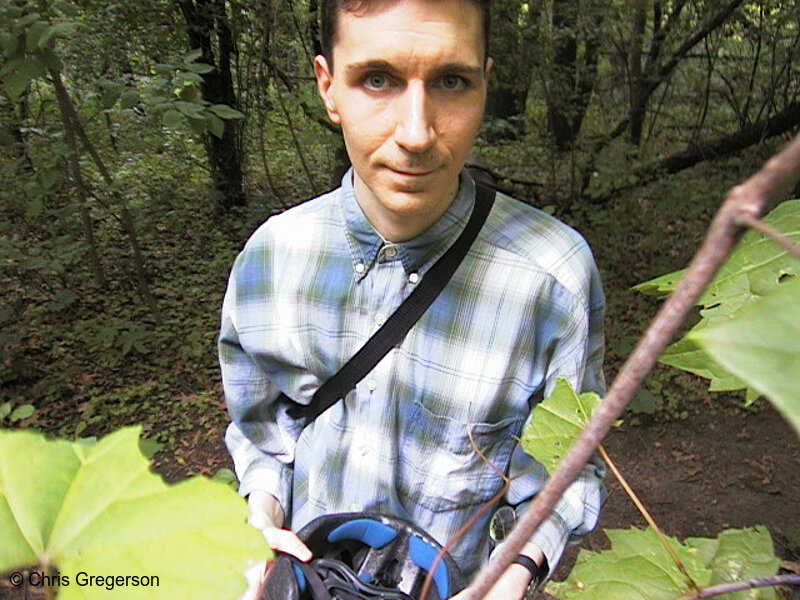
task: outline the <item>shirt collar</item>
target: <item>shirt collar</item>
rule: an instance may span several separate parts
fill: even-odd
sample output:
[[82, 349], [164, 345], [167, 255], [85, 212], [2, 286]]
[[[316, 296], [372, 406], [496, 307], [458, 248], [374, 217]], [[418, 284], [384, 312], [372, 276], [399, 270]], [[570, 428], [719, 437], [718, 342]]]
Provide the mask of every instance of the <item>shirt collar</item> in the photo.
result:
[[[400, 260], [407, 273], [420, 271], [432, 260], [439, 257], [451, 244], [464, 228], [474, 203], [476, 185], [465, 169], [460, 173], [458, 191], [454, 200], [441, 218], [421, 234], [407, 241], [394, 244], [384, 241], [365, 216], [355, 197], [353, 186], [353, 171], [352, 167], [343, 175], [339, 197], [345, 220], [346, 233], [351, 250], [354, 270], [358, 279], [362, 278], [377, 261]], [[395, 251], [387, 251], [392, 246]]]

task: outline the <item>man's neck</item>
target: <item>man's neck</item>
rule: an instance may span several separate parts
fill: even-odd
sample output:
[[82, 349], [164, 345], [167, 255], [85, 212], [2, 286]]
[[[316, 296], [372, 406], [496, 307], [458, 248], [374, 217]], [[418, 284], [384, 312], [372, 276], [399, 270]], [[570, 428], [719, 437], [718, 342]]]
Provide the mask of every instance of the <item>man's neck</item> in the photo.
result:
[[405, 215], [393, 212], [384, 205], [376, 200], [372, 192], [360, 178], [354, 173], [353, 189], [357, 202], [367, 219], [381, 237], [386, 241], [394, 243], [400, 243], [413, 239], [434, 225], [451, 207], [459, 190], [459, 181], [457, 178], [451, 187], [440, 201], [430, 201], [428, 210], [424, 207], [414, 215]]

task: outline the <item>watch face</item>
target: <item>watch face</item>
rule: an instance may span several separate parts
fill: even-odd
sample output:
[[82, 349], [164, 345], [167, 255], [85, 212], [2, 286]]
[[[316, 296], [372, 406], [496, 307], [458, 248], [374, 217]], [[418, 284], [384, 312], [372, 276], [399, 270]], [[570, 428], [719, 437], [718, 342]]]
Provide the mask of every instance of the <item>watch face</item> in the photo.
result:
[[503, 506], [496, 511], [490, 520], [489, 529], [490, 538], [497, 543], [502, 542], [508, 535], [516, 523], [516, 515], [514, 509], [509, 506]]

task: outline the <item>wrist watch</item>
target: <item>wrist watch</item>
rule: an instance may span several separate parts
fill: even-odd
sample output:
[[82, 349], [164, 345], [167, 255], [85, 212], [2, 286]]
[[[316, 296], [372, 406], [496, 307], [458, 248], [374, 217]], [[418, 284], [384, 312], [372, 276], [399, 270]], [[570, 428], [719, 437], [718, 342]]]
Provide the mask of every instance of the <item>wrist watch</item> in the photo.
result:
[[542, 582], [547, 576], [549, 572], [549, 566], [546, 557], [543, 557], [542, 565], [537, 565], [535, 561], [526, 555], [520, 554], [513, 560], [512, 564], [518, 564], [526, 568], [531, 574], [531, 578], [526, 589], [524, 597], [528, 598], [532, 593]]

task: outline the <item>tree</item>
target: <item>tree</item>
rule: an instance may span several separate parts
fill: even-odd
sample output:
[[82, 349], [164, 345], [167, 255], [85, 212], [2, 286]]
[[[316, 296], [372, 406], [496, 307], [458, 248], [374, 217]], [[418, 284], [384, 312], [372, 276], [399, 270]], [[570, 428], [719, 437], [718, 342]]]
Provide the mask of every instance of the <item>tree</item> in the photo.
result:
[[580, 131], [591, 97], [598, 69], [601, 38], [604, 19], [604, 8], [602, 3], [596, 0], [585, 2], [572, 2], [568, 0], [554, 0], [552, 8], [552, 58], [548, 67], [549, 77], [546, 96], [548, 127], [558, 150], [563, 151], [572, 147]]
[[[220, 104], [236, 109], [238, 105], [232, 74], [232, 60], [237, 51], [234, 35], [229, 23], [224, 0], [175, 0], [185, 20], [190, 49], [201, 49], [201, 62], [214, 67], [202, 75], [201, 89], [203, 98], [213, 105]], [[234, 121], [227, 121], [220, 135], [205, 135], [205, 143], [215, 188], [220, 194], [220, 205], [226, 210], [246, 203], [242, 186], [243, 174], [243, 142], [239, 128]]]

